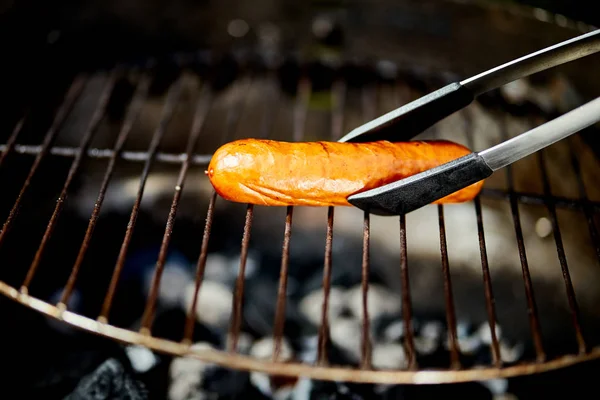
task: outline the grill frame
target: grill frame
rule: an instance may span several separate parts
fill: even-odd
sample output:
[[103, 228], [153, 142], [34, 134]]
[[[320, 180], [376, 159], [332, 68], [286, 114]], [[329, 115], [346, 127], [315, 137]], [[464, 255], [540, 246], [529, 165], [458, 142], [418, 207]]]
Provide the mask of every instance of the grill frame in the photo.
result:
[[[600, 244], [592, 213], [600, 210], [600, 202], [588, 201], [581, 174], [577, 174], [580, 193], [580, 200], [553, 197], [548, 179], [542, 151], [538, 153], [545, 193], [541, 196], [514, 191], [510, 166], [506, 168], [508, 192], [484, 188], [481, 195], [509, 199], [519, 252], [531, 326], [536, 352], [536, 362], [506, 367], [502, 365], [498, 340], [495, 334], [496, 319], [493, 291], [487, 258], [482, 210], [479, 196], [473, 201], [477, 222], [486, 305], [492, 336], [492, 365], [486, 368], [461, 369], [456, 334], [456, 322], [446, 241], [444, 206], [438, 206], [438, 217], [446, 314], [450, 337], [452, 366], [447, 370], [418, 370], [411, 326], [412, 317], [406, 245], [406, 216], [399, 217], [400, 243], [400, 273], [402, 288], [402, 314], [409, 333], [405, 339], [410, 364], [406, 371], [376, 371], [371, 369], [367, 304], [369, 265], [369, 214], [364, 214], [362, 274], [362, 309], [361, 368], [357, 369], [327, 366], [326, 357], [328, 295], [324, 296], [322, 324], [319, 330], [319, 349], [317, 366], [279, 361], [287, 285], [289, 248], [292, 229], [293, 207], [287, 207], [274, 333], [275, 339], [273, 360], [258, 360], [235, 353], [240, 327], [245, 268], [249, 249], [254, 207], [247, 206], [241, 249], [240, 271], [237, 279], [230, 332], [232, 339], [226, 351], [191, 349], [195, 304], [189, 310], [182, 342], [178, 343], [151, 336], [151, 329], [161, 275], [165, 264], [174, 222], [188, 170], [192, 166], [207, 165], [211, 155], [193, 153], [213, 94], [206, 89], [198, 103], [185, 154], [160, 153], [159, 144], [171, 117], [179, 94], [180, 81], [170, 87], [160, 123], [155, 131], [148, 152], [124, 151], [124, 143], [148, 88], [148, 80], [142, 79], [113, 149], [89, 148], [91, 138], [103, 115], [115, 75], [109, 82], [79, 147], [55, 147], [52, 143], [60, 131], [60, 127], [82, 90], [85, 76], [76, 78], [40, 147], [17, 143], [24, 119], [19, 120], [6, 144], [0, 146], [0, 168], [8, 155], [33, 155], [35, 159], [28, 176], [0, 233], [0, 246], [8, 233], [21, 201], [41, 163], [48, 156], [68, 157], [73, 160], [61, 194], [31, 266], [19, 290], [0, 281], [0, 292], [10, 298], [47, 315], [88, 331], [123, 342], [143, 345], [157, 351], [175, 355], [195, 357], [204, 361], [229, 367], [287, 376], [303, 376], [316, 379], [395, 384], [410, 383], [445, 383], [502, 378], [547, 371], [598, 358], [600, 349], [588, 349], [582, 331], [577, 304], [564, 252], [556, 209], [561, 207], [578, 210], [586, 216], [591, 237], [600, 261]], [[149, 173], [155, 161], [181, 165], [151, 286], [150, 294], [138, 333], [108, 324], [111, 304], [125, 260]], [[72, 293], [85, 252], [92, 237], [95, 224], [116, 162], [121, 159], [145, 163], [137, 196], [131, 212], [130, 221], [101, 312], [96, 321], [69, 311], [66, 305]], [[553, 226], [554, 238], [564, 278], [578, 344], [578, 354], [548, 360], [544, 350], [519, 214], [519, 203], [546, 205]], [[100, 191], [77, 259], [58, 303], [53, 305], [29, 295], [29, 287], [62, 208], [71, 183], [84, 157], [109, 159]], [[213, 193], [210, 200], [196, 273], [195, 295], [201, 289], [217, 195]], [[293, 138], [300, 141], [303, 136], [310, 83], [301, 79], [294, 118]], [[328, 208], [323, 280], [326, 295], [330, 288], [334, 209]], [[335, 140], [342, 132], [344, 84], [337, 81], [334, 91], [338, 106], [332, 113], [331, 139]], [[364, 90], [364, 119], [373, 117], [374, 110], [369, 108], [369, 91]], [[580, 171], [575, 152], [570, 146], [574, 171]], [[235, 125], [233, 121], [224, 136], [229, 136]], [[261, 135], [268, 136], [267, 122]]]

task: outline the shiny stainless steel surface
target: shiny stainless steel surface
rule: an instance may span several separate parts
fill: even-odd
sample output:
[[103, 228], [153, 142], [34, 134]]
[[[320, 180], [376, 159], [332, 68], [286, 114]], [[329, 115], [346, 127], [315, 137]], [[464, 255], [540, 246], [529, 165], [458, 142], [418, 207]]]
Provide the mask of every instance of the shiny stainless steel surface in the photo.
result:
[[590, 102], [553, 120], [522, 134], [479, 153], [491, 169], [495, 171], [515, 162], [559, 141], [583, 129], [600, 121], [600, 97]]
[[590, 55], [600, 51], [600, 30], [593, 31], [524, 56], [491, 69], [459, 82], [464, 86], [471, 90], [476, 96], [504, 85], [517, 79]]

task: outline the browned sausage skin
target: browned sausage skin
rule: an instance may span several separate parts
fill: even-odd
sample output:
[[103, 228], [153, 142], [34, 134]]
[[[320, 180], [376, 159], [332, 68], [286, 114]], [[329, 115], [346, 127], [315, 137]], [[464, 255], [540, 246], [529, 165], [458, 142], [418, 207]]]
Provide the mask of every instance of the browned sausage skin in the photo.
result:
[[[350, 206], [347, 197], [415, 174], [469, 154], [470, 150], [462, 145], [447, 141], [415, 141], [396, 143], [385, 141], [364, 143], [316, 142], [289, 142], [253, 139], [242, 139], [225, 144], [215, 152], [208, 167], [207, 174], [217, 193], [229, 201], [271, 206]], [[484, 181], [480, 181], [435, 202], [441, 204], [471, 201], [480, 191]]]

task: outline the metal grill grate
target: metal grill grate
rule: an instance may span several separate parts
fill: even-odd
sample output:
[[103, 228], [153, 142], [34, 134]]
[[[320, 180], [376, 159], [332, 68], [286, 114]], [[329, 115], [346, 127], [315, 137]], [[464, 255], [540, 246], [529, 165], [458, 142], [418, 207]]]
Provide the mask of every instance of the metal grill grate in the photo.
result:
[[[207, 361], [231, 367], [289, 376], [301, 375], [317, 379], [388, 383], [434, 383], [489, 379], [550, 370], [597, 357], [600, 353], [587, 343], [570, 274], [556, 209], [571, 209], [583, 214], [587, 222], [591, 241], [600, 260], [600, 242], [595, 221], [600, 202], [589, 200], [573, 141], [569, 142], [570, 159], [576, 176], [579, 193], [579, 199], [553, 196], [544, 152], [536, 153], [543, 186], [542, 195], [515, 190], [512, 168], [505, 168], [507, 188], [484, 187], [482, 198], [509, 200], [519, 257], [536, 360], [514, 365], [504, 366], [496, 332], [497, 320], [495, 299], [487, 252], [481, 197], [476, 198], [473, 203], [478, 232], [485, 303], [491, 334], [491, 366], [474, 368], [462, 365], [457, 334], [457, 322], [447, 240], [447, 214], [453, 210], [441, 205], [437, 206], [439, 229], [439, 239], [446, 315], [450, 347], [450, 362], [447, 369], [420, 370], [413, 334], [413, 312], [410, 282], [406, 216], [399, 217], [399, 277], [401, 282], [402, 318], [406, 328], [405, 345], [408, 361], [408, 369], [401, 371], [376, 370], [372, 367], [368, 299], [370, 264], [370, 215], [365, 213], [363, 220], [362, 263], [361, 277], [362, 303], [361, 360], [358, 369], [329, 365], [327, 354], [329, 335], [328, 309], [331, 286], [335, 210], [331, 206], [327, 211], [322, 283], [324, 295], [320, 327], [318, 331], [318, 352], [316, 365], [279, 361], [284, 330], [290, 249], [292, 238], [294, 207], [287, 207], [273, 335], [275, 339], [272, 360], [258, 360], [237, 353], [244, 303], [246, 265], [250, 249], [255, 207], [247, 205], [240, 252], [239, 272], [235, 285], [227, 350], [192, 350], [197, 295], [202, 288], [216, 206], [221, 201], [214, 192], [210, 196], [195, 274], [195, 295], [179, 342], [153, 336], [153, 323], [161, 281], [176, 223], [176, 218], [190, 169], [206, 166], [212, 155], [197, 152], [214, 99], [220, 94], [209, 85], [203, 85], [199, 93], [185, 149], [182, 153], [162, 152], [160, 148], [181, 97], [183, 82], [181, 77], [169, 87], [160, 118], [146, 151], [127, 150], [127, 142], [149, 95], [153, 69], [143, 70], [139, 75], [136, 87], [112, 148], [93, 148], [93, 139], [106, 114], [110, 98], [118, 78], [132, 71], [122, 66], [108, 74], [99, 100], [78, 147], [54, 145], [63, 124], [77, 102], [89, 77], [81, 76], [74, 80], [40, 145], [19, 143], [25, 118], [18, 122], [5, 144], [0, 146], [0, 169], [11, 158], [34, 156], [34, 161], [0, 231], [0, 246], [4, 245], [18, 219], [20, 209], [45, 161], [54, 157], [70, 160], [70, 168], [34, 257], [20, 284], [0, 280], [0, 291], [7, 296], [30, 307], [80, 328], [126, 342], [141, 344], [158, 351], [179, 355], [189, 355]], [[138, 333], [111, 324], [111, 311], [131, 243], [149, 174], [159, 164], [177, 165], [179, 169], [151, 283]], [[541, 317], [537, 308], [521, 222], [519, 207], [528, 204], [546, 207], [551, 224], [567, 296], [578, 352], [549, 358], [542, 339]], [[67, 304], [72, 296], [97, 224], [117, 164], [122, 162], [143, 164], [135, 199], [119, 252], [97, 316], [92, 318], [68, 310]], [[108, 161], [85, 233], [58, 302], [54, 305], [30, 292], [31, 285], [36, 278], [73, 184], [85, 161], [92, 159]], [[291, 124], [291, 135], [294, 140], [304, 140], [311, 96], [311, 80], [304, 78], [299, 80]], [[324, 139], [336, 140], [348, 127], [344, 127], [347, 81], [340, 79], [333, 83], [331, 92], [330, 131]], [[361, 88], [362, 113], [365, 120], [376, 115], [377, 96], [382, 86], [391, 87], [399, 104], [406, 101], [401, 95], [404, 82], [370, 83]], [[283, 95], [276, 89], [262, 101], [265, 112], [260, 126], [253, 127], [256, 136], [271, 137], [275, 115], [269, 108]], [[241, 96], [229, 110], [220, 144], [235, 137], [244, 102]], [[470, 109], [460, 114], [466, 128], [468, 146], [475, 148]], [[508, 137], [508, 128], [501, 124], [504, 137]], [[115, 228], [114, 235], [124, 234]]]

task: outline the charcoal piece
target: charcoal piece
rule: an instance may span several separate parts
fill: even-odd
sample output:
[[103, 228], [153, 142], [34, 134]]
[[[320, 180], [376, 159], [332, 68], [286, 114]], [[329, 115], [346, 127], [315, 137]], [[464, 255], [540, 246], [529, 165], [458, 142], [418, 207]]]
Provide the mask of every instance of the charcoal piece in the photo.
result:
[[147, 390], [143, 385], [132, 377], [118, 360], [111, 358], [102, 363], [95, 371], [81, 380], [79, 384], [73, 392], [64, 398], [66, 400], [142, 400], [148, 398]]
[[227, 399], [242, 398], [247, 398], [245, 394], [251, 389], [249, 374], [248, 372], [244, 371], [233, 370], [217, 366], [210, 366], [204, 373], [204, 378], [201, 387], [203, 391], [213, 396], [218, 396], [218, 398], [223, 400]]
[[489, 390], [477, 382], [468, 382], [470, 383], [446, 384], [418, 385], [408, 385], [404, 386], [404, 399], [408, 400], [417, 399], [432, 399], [436, 398], [465, 399], [491, 400], [493, 397]]
[[405, 330], [403, 318], [401, 313], [396, 313], [392, 314], [383, 314], [379, 316], [371, 321], [371, 329], [373, 333], [373, 339], [378, 341], [389, 342], [401, 342], [405, 335]]
[[[153, 324], [152, 332], [154, 336], [177, 342], [181, 341], [187, 317], [186, 312], [180, 308], [169, 308], [158, 313]], [[209, 327], [196, 321], [194, 324], [194, 329], [192, 342], [207, 342], [217, 346], [221, 345], [224, 341], [223, 332]]]
[[[246, 282], [244, 292], [243, 322], [242, 330], [259, 337], [272, 335], [274, 326], [275, 314], [277, 304], [278, 282], [264, 277], [259, 273], [255, 278], [251, 278]], [[284, 335], [293, 340], [299, 335], [303, 334], [307, 325], [300, 314], [294, 301], [288, 296], [286, 303], [286, 308], [284, 330]]]
[[365, 384], [360, 384], [340, 383], [325, 381], [312, 381], [312, 388], [309, 399], [312, 400], [365, 400], [377, 397], [373, 391], [373, 385]]

